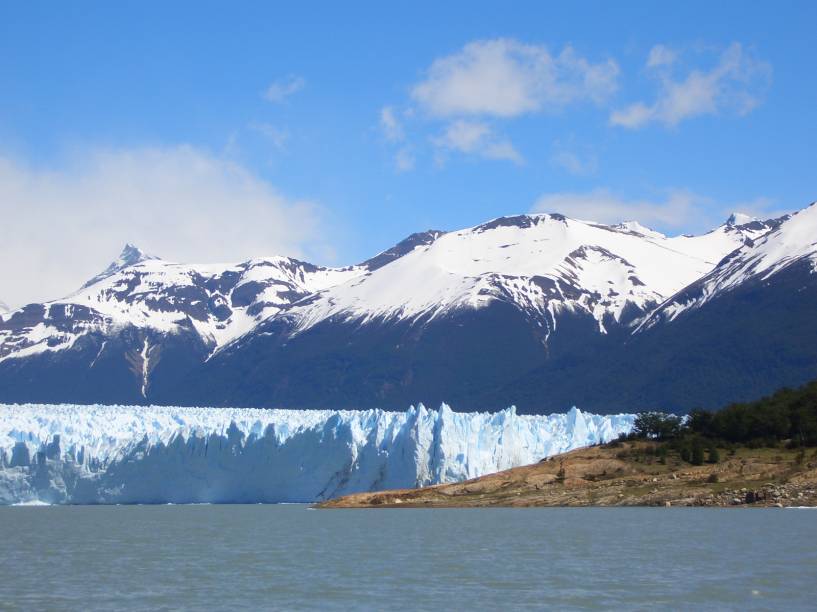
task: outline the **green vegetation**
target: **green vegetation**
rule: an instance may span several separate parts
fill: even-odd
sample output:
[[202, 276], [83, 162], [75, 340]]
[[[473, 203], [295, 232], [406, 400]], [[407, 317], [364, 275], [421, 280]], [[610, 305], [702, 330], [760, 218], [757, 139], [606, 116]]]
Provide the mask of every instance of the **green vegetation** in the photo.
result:
[[682, 420], [680, 417], [659, 412], [645, 412], [637, 415], [634, 424], [633, 432], [637, 438], [647, 438], [657, 440], [666, 440], [676, 438], [680, 434], [683, 429]]
[[810, 446], [817, 446], [817, 380], [803, 387], [796, 389], [783, 389], [770, 396], [754, 402], [732, 404], [717, 412], [697, 410], [691, 412], [687, 426], [690, 430], [707, 437], [734, 443], [756, 446], [767, 446], [786, 441], [793, 447]]
[[704, 446], [702, 440], [696, 437], [693, 440], [692, 444], [691, 463], [694, 465], [703, 465], [704, 461]]
[[667, 462], [668, 450], [666, 446], [662, 444], [656, 451], [656, 455], [658, 458], [659, 463], [664, 464], [664, 466]]
[[666, 463], [668, 449], [676, 450], [681, 460], [694, 465], [713, 464], [721, 462], [719, 447], [728, 449], [730, 456], [734, 455], [735, 448], [743, 446], [753, 448], [786, 446], [790, 448], [800, 448], [817, 446], [817, 380], [797, 389], [783, 389], [772, 395], [753, 402], [732, 404], [719, 411], [693, 410], [685, 420], [675, 415], [658, 412], [647, 412], [639, 414], [635, 419], [633, 432], [621, 439], [665, 442], [654, 451], [660, 463]]

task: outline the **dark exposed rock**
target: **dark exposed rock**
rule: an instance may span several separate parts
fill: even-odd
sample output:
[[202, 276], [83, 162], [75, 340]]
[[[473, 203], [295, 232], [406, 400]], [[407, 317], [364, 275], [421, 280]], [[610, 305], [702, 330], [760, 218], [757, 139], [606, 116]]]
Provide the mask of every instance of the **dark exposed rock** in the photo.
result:
[[429, 245], [446, 232], [438, 230], [427, 230], [427, 231], [412, 234], [408, 237], [393, 247], [360, 264], [372, 272], [401, 257], [409, 253], [419, 246]]

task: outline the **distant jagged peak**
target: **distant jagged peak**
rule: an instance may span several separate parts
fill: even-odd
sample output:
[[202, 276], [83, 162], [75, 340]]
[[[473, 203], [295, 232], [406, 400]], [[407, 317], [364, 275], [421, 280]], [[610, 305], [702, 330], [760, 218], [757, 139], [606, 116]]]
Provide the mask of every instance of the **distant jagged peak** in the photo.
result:
[[477, 226], [472, 229], [478, 233], [505, 227], [513, 227], [524, 229], [535, 227], [543, 224], [554, 223], [566, 226], [570, 223], [579, 224], [607, 230], [640, 235], [644, 237], [660, 239], [666, 239], [666, 235], [643, 225], [637, 221], [631, 220], [609, 225], [586, 219], [571, 217], [555, 212], [536, 212], [525, 214], [499, 217]]
[[633, 233], [652, 238], [666, 238], [666, 235], [643, 225], [637, 221], [633, 220], [625, 221], [612, 226], [615, 229]]
[[817, 207], [813, 204], [794, 213], [763, 221], [755, 220], [736, 226], [728, 226], [727, 230], [744, 233], [755, 228], [755, 224], [766, 229], [754, 239], [747, 240], [743, 246], [722, 259], [712, 271], [668, 300], [642, 323], [640, 328], [647, 329], [661, 319], [671, 321], [687, 310], [697, 308], [723, 294], [732, 291], [745, 283], [759, 279], [768, 282], [771, 276], [783, 270], [808, 263], [809, 275], [817, 271]]
[[126, 243], [118, 258], [108, 267], [115, 267], [120, 269], [129, 266], [134, 265], [143, 261], [159, 259], [158, 257], [148, 254], [132, 243]]
[[478, 225], [473, 228], [473, 232], [480, 233], [500, 228], [509, 227], [514, 227], [524, 229], [536, 226], [543, 222], [554, 221], [562, 223], [566, 223], [568, 218], [561, 214], [557, 213], [538, 213], [532, 213], [499, 217], [482, 224]]
[[756, 240], [761, 236], [766, 234], [779, 228], [781, 224], [791, 218], [793, 214], [787, 214], [774, 218], [762, 219], [738, 212], [733, 212], [728, 218], [724, 224], [715, 230], [722, 229], [728, 232], [737, 232], [752, 240]]
[[749, 224], [760, 221], [760, 219], [741, 212], [733, 212], [728, 218], [725, 225], [732, 226], [740, 226]]
[[1, 300], [0, 301], [0, 314], [2, 314], [10, 311], [9, 307], [6, 303]]
[[430, 229], [425, 231], [412, 234], [394, 246], [365, 261], [360, 265], [371, 271], [378, 269], [411, 252], [418, 247], [431, 244], [446, 232], [439, 230]]
[[128, 267], [150, 260], [157, 260], [161, 258], [146, 253], [138, 247], [131, 243], [126, 243], [117, 259], [112, 262], [103, 272], [97, 275], [84, 284], [83, 288], [90, 286]]

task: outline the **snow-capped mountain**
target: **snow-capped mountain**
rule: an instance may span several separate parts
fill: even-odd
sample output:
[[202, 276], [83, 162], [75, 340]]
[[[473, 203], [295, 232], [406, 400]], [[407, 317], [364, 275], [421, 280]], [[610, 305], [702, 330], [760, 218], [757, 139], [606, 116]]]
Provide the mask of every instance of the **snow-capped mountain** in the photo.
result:
[[[21, 360], [34, 357], [47, 368], [51, 358], [63, 364], [56, 369], [71, 373], [69, 377], [85, 381], [80, 386], [93, 389], [97, 370], [102, 381], [111, 380], [130, 389], [135, 379], [137, 395], [146, 398], [158, 366], [182, 371], [199, 363], [220, 346], [251, 329], [261, 321], [302, 298], [365, 272], [365, 267], [325, 268], [287, 257], [259, 258], [236, 264], [191, 265], [168, 262], [147, 254], [132, 245], [126, 245], [117, 259], [73, 294], [65, 298], [42, 304], [32, 304], [0, 316], [0, 361], [13, 361], [8, 367], [13, 372], [25, 367]], [[132, 392], [122, 397], [135, 400]], [[109, 371], [112, 363], [118, 374]], [[89, 399], [97, 396], [90, 391]]]
[[[194, 265], [165, 262], [128, 244], [118, 259], [71, 296], [43, 304], [32, 304], [0, 316], [0, 401], [65, 401], [204, 404], [309, 408], [374, 407], [398, 408], [420, 400], [435, 404], [447, 400], [486, 410], [516, 402], [523, 411], [556, 411], [574, 403], [566, 382], [578, 384], [619, 368], [651, 338], [674, 333], [676, 315], [693, 304], [704, 306], [709, 298], [691, 297], [703, 283], [702, 295], [711, 296], [760, 273], [774, 274], [784, 261], [799, 261], [815, 251], [802, 221], [813, 214], [807, 209], [793, 216], [764, 221], [738, 214], [705, 235], [669, 237], [632, 221], [610, 226], [548, 213], [505, 217], [456, 232], [429, 231], [416, 234], [363, 263], [345, 268], [327, 268], [284, 257], [255, 259], [237, 264]], [[598, 390], [584, 387], [575, 394], [588, 398], [586, 406], [600, 412], [623, 408], [618, 398], [602, 403]], [[649, 365], [638, 364], [622, 376], [624, 385]], [[638, 396], [639, 407], [651, 407], [662, 397]], [[743, 312], [755, 318], [751, 302]]]
[[295, 321], [298, 333], [332, 317], [366, 323], [375, 320], [427, 321], [457, 309], [478, 309], [494, 301], [508, 302], [537, 318], [549, 333], [554, 330], [559, 312], [586, 312], [598, 321], [599, 330], [605, 334], [607, 321], [618, 323], [627, 311], [630, 318], [642, 314], [714, 268], [724, 256], [767, 231], [771, 225], [757, 223], [737, 224], [735, 219], [702, 236], [667, 237], [632, 222], [614, 226], [578, 221], [554, 213], [501, 218], [466, 230], [439, 234], [392, 263], [345, 283], [339, 283], [313, 299], [288, 309], [287, 316]]
[[648, 327], [662, 321], [671, 321], [687, 310], [699, 308], [724, 294], [751, 283], [762, 283], [768, 281], [777, 274], [789, 268], [800, 267], [810, 274], [817, 272], [817, 202], [789, 216], [771, 231], [735, 250], [709, 273], [669, 300], [658, 309], [643, 323], [643, 327]]
[[69, 348], [79, 335], [94, 330], [110, 333], [127, 326], [168, 334], [187, 330], [195, 332], [207, 346], [215, 348], [246, 332], [259, 322], [307, 295], [361, 274], [365, 269], [361, 267], [324, 268], [286, 257], [252, 259], [238, 264], [187, 265], [164, 261], [128, 244], [117, 259], [103, 272], [91, 279], [77, 292], [65, 298], [39, 305], [29, 305], [7, 318], [12, 325], [16, 318], [27, 317], [26, 327], [34, 327], [36, 333], [1, 336], [0, 357]]
[[342, 268], [326, 268], [287, 257], [258, 258], [235, 264], [183, 264], [165, 261], [127, 243], [121, 253], [105, 270], [88, 281], [76, 292], [64, 298], [41, 304], [32, 304], [20, 309], [0, 325], [0, 360], [9, 357], [17, 358], [42, 352], [68, 349], [80, 336], [94, 331], [112, 335], [128, 326], [164, 335], [192, 332], [212, 351], [250, 330], [263, 320], [280, 312], [299, 300], [383, 266], [442, 235], [437, 230], [412, 235], [394, 247], [359, 265]]
[[1, 300], [0, 301], [0, 314], [2, 314], [9, 311], [10, 309], [7, 305], [6, 303]]
[[[600, 355], [586, 355], [558, 367], [553, 364], [537, 368], [515, 384], [531, 396], [545, 387], [552, 396], [569, 397], [584, 406], [640, 406], [682, 411], [697, 407], [718, 407], [731, 402], [751, 400], [785, 386], [794, 387], [817, 378], [817, 240], [817, 203], [773, 222], [769, 230], [726, 256], [712, 271], [671, 296], [653, 312], [636, 323], [623, 344], [608, 346]], [[759, 228], [763, 224], [753, 219], [742, 225]], [[570, 389], [573, 381], [581, 381], [581, 390]]]

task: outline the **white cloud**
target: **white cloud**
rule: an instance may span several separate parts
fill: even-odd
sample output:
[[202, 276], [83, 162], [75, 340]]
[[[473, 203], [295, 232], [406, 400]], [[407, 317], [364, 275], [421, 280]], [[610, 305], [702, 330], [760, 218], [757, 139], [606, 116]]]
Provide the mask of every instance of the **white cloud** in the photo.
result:
[[380, 126], [385, 138], [391, 142], [398, 142], [404, 140], [404, 133], [402, 125], [397, 117], [393, 108], [389, 106], [384, 106], [380, 112]]
[[66, 295], [102, 269], [117, 256], [125, 242], [131, 242], [152, 253], [170, 260], [189, 262], [237, 261], [255, 256], [278, 254], [303, 256], [326, 249], [321, 239], [320, 209], [312, 203], [289, 199], [244, 167], [187, 145], [175, 147], [85, 152], [57, 169], [32, 168], [0, 156], [0, 276], [3, 280], [2, 298], [12, 306]]
[[622, 109], [612, 112], [610, 116], [610, 121], [612, 125], [630, 128], [638, 128], [658, 118], [657, 110], [656, 106], [649, 107], [643, 103], [639, 102]]
[[297, 76], [290, 76], [283, 79], [278, 80], [269, 85], [264, 94], [264, 98], [269, 101], [275, 103], [281, 103], [288, 97], [305, 88], [306, 82], [304, 78]]
[[490, 127], [483, 123], [459, 120], [449, 125], [442, 137], [438, 139], [440, 145], [466, 152], [475, 152], [491, 133]]
[[592, 63], [579, 55], [569, 46], [558, 55], [552, 55], [542, 46], [524, 44], [512, 39], [496, 39], [471, 42], [456, 54], [436, 59], [428, 70], [426, 79], [413, 87], [412, 96], [430, 115], [445, 117], [461, 115], [489, 115], [501, 117], [511, 117], [548, 108], [559, 108], [571, 103], [587, 100], [601, 103], [616, 90], [619, 68], [613, 60]]
[[680, 79], [673, 77], [672, 67], [677, 64], [675, 52], [662, 45], [655, 46], [650, 52], [647, 63], [648, 72], [661, 83], [658, 98], [650, 105], [640, 101], [610, 114], [610, 124], [633, 129], [639, 128], [652, 122], [659, 122], [673, 127], [685, 119], [707, 114], [718, 114], [724, 111], [732, 111], [740, 115], [746, 114], [759, 104], [762, 94], [769, 82], [771, 69], [768, 63], [755, 60], [739, 43], [733, 43], [720, 56], [716, 65], [709, 71], [693, 70]]
[[403, 148], [399, 149], [395, 155], [395, 166], [398, 172], [407, 172], [413, 170], [415, 166], [415, 158], [410, 149], [404, 146]]
[[458, 120], [449, 124], [442, 134], [432, 140], [433, 144], [439, 148], [457, 151], [478, 156], [489, 159], [508, 160], [521, 165], [524, 161], [522, 157], [509, 141], [494, 134], [490, 126], [481, 122]]
[[413, 148], [405, 143], [406, 137], [402, 122], [398, 115], [397, 111], [391, 106], [385, 106], [381, 108], [379, 118], [379, 127], [385, 139], [390, 143], [398, 147], [393, 158], [395, 170], [400, 173], [407, 172], [414, 169], [416, 161]]
[[652, 47], [649, 53], [647, 63], [647, 68], [653, 68], [661, 66], [668, 66], [675, 62], [677, 55], [675, 51], [664, 45], [659, 44]]

